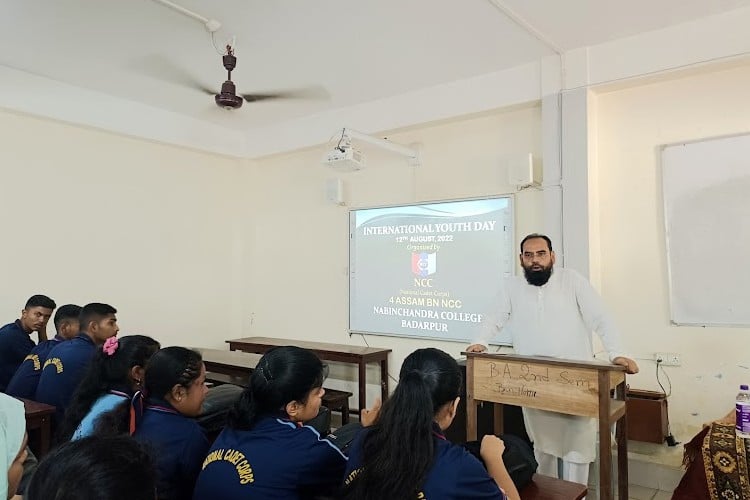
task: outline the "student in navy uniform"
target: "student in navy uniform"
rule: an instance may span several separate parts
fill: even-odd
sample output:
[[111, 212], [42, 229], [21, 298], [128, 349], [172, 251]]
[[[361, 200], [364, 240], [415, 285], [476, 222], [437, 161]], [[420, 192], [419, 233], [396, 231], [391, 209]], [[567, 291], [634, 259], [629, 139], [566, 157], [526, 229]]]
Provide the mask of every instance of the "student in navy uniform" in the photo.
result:
[[148, 397], [142, 418], [138, 424], [134, 435], [135, 439], [145, 444], [152, 452], [157, 472], [157, 499], [162, 500], [185, 500], [190, 498], [202, 462], [208, 450], [209, 443], [202, 429], [194, 418], [200, 414], [207, 392], [205, 383], [206, 371], [200, 353], [181, 347], [167, 347], [155, 353], [147, 363], [145, 377], [145, 387]]
[[342, 481], [347, 459], [336, 446], [304, 423], [318, 415], [324, 390], [322, 386], [328, 369], [314, 353], [298, 347], [286, 346], [272, 349], [263, 356], [250, 376], [249, 384], [230, 413], [227, 426], [213, 444], [203, 464], [195, 489], [193, 500], [208, 500], [216, 498], [250, 498], [260, 500], [293, 500], [308, 498], [333, 491]]
[[375, 425], [358, 435], [351, 447], [342, 498], [359, 500], [406, 499], [425, 498], [431, 500], [470, 499], [519, 500], [519, 495], [502, 461], [503, 443], [497, 436], [486, 436], [482, 439], [480, 454], [487, 468], [465, 449], [446, 440], [443, 432], [452, 422], [456, 414], [461, 384], [461, 374], [457, 362], [445, 352], [431, 348], [416, 350], [405, 359], [400, 372], [400, 380], [393, 394], [383, 405]]
[[0, 392], [5, 392], [8, 384], [15, 372], [36, 344], [29, 336], [36, 331], [40, 342], [47, 340], [46, 325], [56, 306], [55, 302], [47, 296], [41, 295], [35, 295], [30, 297], [21, 313], [21, 318], [0, 328]]
[[80, 333], [72, 340], [60, 343], [51, 350], [43, 367], [34, 400], [56, 406], [55, 421], [58, 425], [63, 420], [63, 416], [73, 394], [84, 375], [92, 359], [97, 346], [102, 345], [107, 339], [116, 335], [119, 330], [116, 317], [116, 309], [109, 305], [98, 303], [90, 303], [83, 307], [80, 316]]
[[51, 350], [62, 341], [69, 340], [75, 337], [79, 332], [79, 316], [82, 308], [78, 305], [68, 304], [60, 307], [54, 315], [54, 325], [58, 334], [52, 339], [39, 342], [24, 359], [7, 386], [6, 393], [17, 398], [33, 399], [35, 394], [43, 366]]
[[114, 437], [91, 437], [67, 443], [50, 451], [41, 462], [31, 481], [23, 500], [155, 500], [155, 489], [154, 470], [151, 457], [135, 440], [128, 436], [116, 436]]
[[122, 434], [132, 434], [134, 430], [136, 409], [130, 402], [137, 392], [142, 390], [146, 364], [153, 354], [159, 350], [160, 344], [150, 337], [137, 335], [119, 337], [110, 337], [96, 352], [68, 407], [63, 421], [58, 431], [60, 441], [83, 438], [92, 435], [104, 436]]

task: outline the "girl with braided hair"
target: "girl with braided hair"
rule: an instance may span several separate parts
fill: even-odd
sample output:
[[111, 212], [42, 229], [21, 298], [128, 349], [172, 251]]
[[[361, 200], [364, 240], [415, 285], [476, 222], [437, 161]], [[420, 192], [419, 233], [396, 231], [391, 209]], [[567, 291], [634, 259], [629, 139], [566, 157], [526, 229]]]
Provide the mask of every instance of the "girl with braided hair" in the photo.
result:
[[205, 384], [206, 370], [200, 353], [183, 347], [168, 347], [162, 349], [152, 356], [146, 367], [145, 386], [147, 397], [142, 417], [134, 434], [135, 439], [148, 446], [154, 458], [157, 474], [157, 496], [159, 500], [183, 500], [191, 497], [194, 484], [209, 446], [206, 436], [194, 417], [200, 414], [208, 390]]

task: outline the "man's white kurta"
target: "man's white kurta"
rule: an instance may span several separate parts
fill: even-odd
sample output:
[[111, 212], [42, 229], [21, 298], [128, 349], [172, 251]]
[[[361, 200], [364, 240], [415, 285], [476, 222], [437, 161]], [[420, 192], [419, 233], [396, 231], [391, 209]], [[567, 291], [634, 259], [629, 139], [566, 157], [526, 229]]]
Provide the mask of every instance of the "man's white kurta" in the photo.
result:
[[[611, 360], [619, 356], [624, 356], [618, 331], [604, 308], [602, 300], [587, 280], [575, 271], [555, 267], [549, 281], [543, 286], [531, 286], [522, 275], [508, 279], [497, 301], [494, 311], [486, 316], [481, 328], [479, 343], [485, 344], [503, 329], [510, 330], [515, 352], [522, 355], [547, 356], [571, 360], [589, 361], [594, 360], [591, 331], [599, 334]], [[571, 462], [585, 463], [594, 461], [596, 456], [596, 440], [597, 426], [596, 419], [566, 415], [524, 408], [525, 425], [536, 449]]]

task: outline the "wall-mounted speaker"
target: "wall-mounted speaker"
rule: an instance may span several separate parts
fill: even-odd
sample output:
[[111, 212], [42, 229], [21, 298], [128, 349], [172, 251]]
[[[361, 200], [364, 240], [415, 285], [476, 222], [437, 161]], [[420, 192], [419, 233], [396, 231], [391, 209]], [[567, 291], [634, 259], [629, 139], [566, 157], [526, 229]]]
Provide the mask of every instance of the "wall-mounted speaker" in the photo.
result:
[[344, 194], [344, 184], [342, 180], [337, 178], [330, 178], [325, 181], [325, 192], [326, 200], [337, 205], [341, 206], [345, 205]]
[[541, 186], [542, 180], [542, 171], [540, 162], [534, 158], [533, 153], [529, 153], [518, 158], [513, 158], [508, 161], [508, 180], [509, 184], [515, 186], [519, 189], [534, 186]]

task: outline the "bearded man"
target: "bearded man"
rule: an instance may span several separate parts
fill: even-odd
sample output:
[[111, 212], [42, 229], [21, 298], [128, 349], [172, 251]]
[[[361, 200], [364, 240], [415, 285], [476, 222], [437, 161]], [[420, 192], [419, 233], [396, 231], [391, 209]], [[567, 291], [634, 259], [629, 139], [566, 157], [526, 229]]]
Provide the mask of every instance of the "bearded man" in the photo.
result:
[[[555, 255], [549, 237], [537, 233], [526, 236], [521, 243], [520, 263], [524, 271], [524, 278], [517, 276], [510, 279], [501, 291], [494, 311], [485, 317], [477, 341], [466, 348], [467, 352], [482, 352], [487, 349], [489, 340], [506, 328], [510, 330], [515, 352], [520, 355], [547, 356], [570, 360], [592, 361], [594, 357], [591, 331], [599, 335], [612, 363], [625, 366], [628, 374], [638, 373], [638, 367], [635, 361], [624, 355], [618, 331], [604, 307], [601, 298], [585, 278], [573, 270], [554, 267]], [[558, 459], [562, 459], [562, 479], [588, 485], [589, 464], [596, 459], [597, 420], [592, 418], [574, 416], [523, 408], [524, 419], [528, 434], [533, 442], [540, 473], [558, 478]]]

